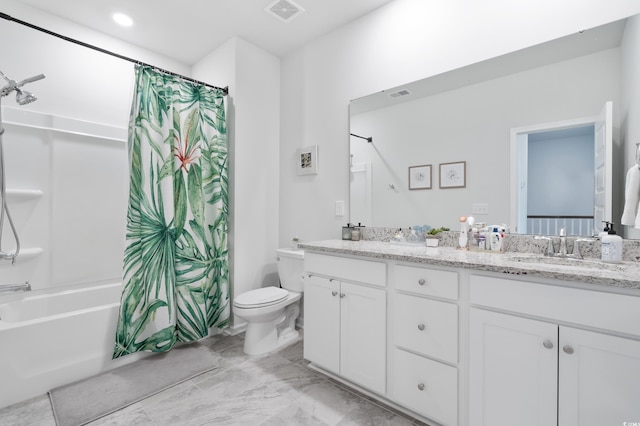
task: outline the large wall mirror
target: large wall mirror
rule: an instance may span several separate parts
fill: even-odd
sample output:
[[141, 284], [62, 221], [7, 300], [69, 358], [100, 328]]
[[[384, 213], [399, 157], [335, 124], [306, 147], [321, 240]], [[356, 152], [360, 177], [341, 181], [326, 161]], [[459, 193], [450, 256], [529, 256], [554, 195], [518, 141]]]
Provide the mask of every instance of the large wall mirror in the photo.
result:
[[[563, 226], [573, 235], [594, 235], [603, 219], [618, 221], [622, 211], [624, 179], [619, 134], [621, 115], [621, 69], [623, 65], [620, 46], [624, 37], [626, 19], [463, 68], [354, 100], [350, 103], [350, 221], [370, 226], [403, 227], [425, 225], [457, 229], [459, 216], [473, 214], [478, 222], [509, 225], [512, 232], [554, 234]], [[598, 156], [596, 146], [609, 142], [607, 158]], [[603, 124], [600, 117], [608, 112], [610, 122]]]

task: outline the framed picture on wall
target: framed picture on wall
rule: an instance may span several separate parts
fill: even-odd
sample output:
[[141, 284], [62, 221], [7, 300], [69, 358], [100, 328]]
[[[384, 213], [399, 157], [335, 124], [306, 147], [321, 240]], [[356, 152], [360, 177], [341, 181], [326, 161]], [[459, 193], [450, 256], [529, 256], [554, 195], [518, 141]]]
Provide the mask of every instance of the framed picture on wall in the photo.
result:
[[462, 162], [441, 163], [439, 170], [439, 186], [441, 189], [456, 188], [466, 188], [466, 161], [460, 161]]
[[296, 157], [297, 167], [296, 165], [297, 174], [300, 175], [318, 174], [318, 145], [314, 145], [306, 148], [298, 149], [296, 153]]
[[424, 165], [412, 166], [408, 167], [408, 174], [409, 190], [413, 190], [432, 189], [432, 182], [431, 184], [432, 177], [432, 167], [429, 163], [429, 165]]

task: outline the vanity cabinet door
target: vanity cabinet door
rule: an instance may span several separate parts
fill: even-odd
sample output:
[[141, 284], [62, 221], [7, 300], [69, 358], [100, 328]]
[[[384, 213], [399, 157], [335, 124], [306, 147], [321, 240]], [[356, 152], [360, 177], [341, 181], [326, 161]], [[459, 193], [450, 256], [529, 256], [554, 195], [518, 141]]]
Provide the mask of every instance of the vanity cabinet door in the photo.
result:
[[332, 279], [307, 275], [305, 279], [304, 290], [304, 311], [305, 327], [303, 348], [304, 358], [336, 374], [340, 374], [340, 282]]
[[593, 426], [634, 424], [640, 422], [640, 341], [627, 339], [599, 333], [565, 327], [560, 327], [559, 370], [559, 426]]
[[472, 308], [470, 314], [469, 396], [470, 400], [469, 426], [548, 426], [557, 424], [558, 326], [554, 324]]
[[341, 330], [340, 337], [341, 347], [340, 370], [343, 377], [384, 395], [386, 387], [386, 290], [373, 288], [342, 282], [340, 294], [341, 308]]

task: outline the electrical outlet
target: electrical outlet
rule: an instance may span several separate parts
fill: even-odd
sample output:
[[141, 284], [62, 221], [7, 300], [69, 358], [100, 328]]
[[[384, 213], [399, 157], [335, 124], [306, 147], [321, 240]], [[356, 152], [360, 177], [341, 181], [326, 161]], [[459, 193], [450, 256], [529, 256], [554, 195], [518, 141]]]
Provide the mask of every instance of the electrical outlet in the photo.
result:
[[487, 203], [473, 203], [472, 206], [472, 214], [477, 215], [487, 215], [489, 214], [489, 210], [488, 205]]
[[344, 210], [345, 204], [344, 206], [344, 201], [340, 200], [335, 202], [335, 215], [340, 217], [344, 216]]

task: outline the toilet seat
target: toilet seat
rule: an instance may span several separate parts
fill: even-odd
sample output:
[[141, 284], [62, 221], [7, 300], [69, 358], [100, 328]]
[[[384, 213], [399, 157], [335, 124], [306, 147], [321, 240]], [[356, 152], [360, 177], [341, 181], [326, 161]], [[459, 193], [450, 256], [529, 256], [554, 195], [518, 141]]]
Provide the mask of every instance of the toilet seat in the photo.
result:
[[289, 294], [287, 290], [277, 287], [271, 286], [248, 291], [238, 296], [234, 301], [234, 306], [247, 309], [254, 308], [258, 308], [273, 305], [287, 298]]

